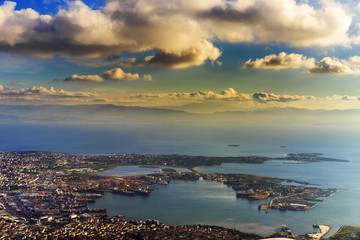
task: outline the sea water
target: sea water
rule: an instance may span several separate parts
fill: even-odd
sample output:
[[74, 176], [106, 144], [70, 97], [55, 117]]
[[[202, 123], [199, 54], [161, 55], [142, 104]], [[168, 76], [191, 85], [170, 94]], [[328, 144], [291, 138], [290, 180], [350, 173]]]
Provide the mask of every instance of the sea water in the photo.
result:
[[[169, 224], [214, 224], [238, 229], [242, 231], [253, 232], [264, 235], [270, 234], [283, 224], [289, 225], [295, 233], [304, 233], [313, 231], [312, 226], [315, 222], [332, 226], [334, 232], [342, 225], [359, 225], [360, 210], [358, 208], [360, 193], [360, 188], [356, 182], [360, 182], [360, 177], [357, 173], [360, 166], [356, 163], [332, 162], [325, 162], [301, 164], [286, 164], [282, 161], [275, 160], [259, 164], [224, 164], [217, 166], [196, 167], [196, 170], [209, 173], [244, 173], [306, 181], [318, 187], [330, 188], [338, 188], [339, 192], [319, 203], [309, 211], [303, 212], [270, 210], [267, 214], [257, 208], [259, 204], [265, 204], [269, 200], [251, 201], [244, 199], [237, 199], [234, 190], [221, 183], [203, 180], [193, 182], [183, 181], [173, 181], [168, 186], [156, 185], [156, 191], [152, 192], [150, 198], [138, 197], [132, 198], [108, 193], [90, 207], [106, 207], [109, 215], [125, 214], [130, 219], [141, 219], [154, 218]], [[325, 168], [328, 173], [328, 178], [322, 174]]]
[[[213, 167], [199, 167], [198, 170], [206, 172], [245, 173], [305, 181], [323, 187], [337, 187], [340, 191], [306, 212], [283, 212], [272, 210], [267, 214], [263, 211], [258, 211], [257, 206], [268, 201], [249, 201], [245, 199], [236, 199], [234, 191], [221, 183], [206, 181], [187, 182], [183, 181], [174, 181], [166, 186], [159, 185], [150, 197], [130, 197], [108, 194], [96, 202], [93, 207], [107, 207], [109, 215], [124, 214], [130, 219], [157, 219], [168, 224], [213, 224], [231, 227], [250, 232], [269, 232], [283, 224], [289, 225], [296, 234], [310, 232], [315, 221], [332, 226], [335, 230], [342, 225], [360, 225], [359, 201], [360, 197], [359, 179], [360, 165], [360, 132], [359, 128], [315, 126], [301, 127], [290, 126], [276, 127], [258, 127], [191, 125], [158, 125], [154, 124], [132, 125], [126, 124], [106, 125], [66, 125], [0, 124], [0, 151], [39, 150], [84, 154], [125, 153], [205, 155], [210, 156], [243, 156], [252, 155], [277, 157], [287, 153], [306, 152], [321, 152], [327, 157], [346, 159], [351, 162], [326, 162], [303, 164], [285, 164], [280, 161], [273, 161], [262, 164], [225, 164]], [[240, 147], [228, 147], [235, 144]]]
[[112, 169], [100, 172], [97, 172], [98, 175], [107, 176], [133, 176], [151, 174], [158, 172], [164, 172], [163, 169], [172, 169], [181, 172], [191, 171], [185, 168], [168, 167], [164, 166], [121, 166]]

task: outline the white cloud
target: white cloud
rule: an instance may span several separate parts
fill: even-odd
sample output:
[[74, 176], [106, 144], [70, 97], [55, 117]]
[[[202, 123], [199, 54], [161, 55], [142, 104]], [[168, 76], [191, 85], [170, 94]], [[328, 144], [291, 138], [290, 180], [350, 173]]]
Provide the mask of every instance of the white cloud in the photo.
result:
[[208, 59], [214, 61], [221, 56], [220, 50], [213, 46], [212, 42], [206, 41], [201, 41], [201, 43], [184, 51], [173, 52], [156, 51], [155, 56], [148, 56], [142, 59], [131, 58], [125, 61], [120, 62], [120, 65], [129, 67], [134, 66], [161, 66], [175, 69], [184, 68], [192, 66], [198, 66], [204, 63]]
[[152, 81], [153, 79], [151, 74], [144, 74], [143, 76], [143, 80], [146, 81]]
[[[149, 107], [174, 108], [179, 107], [181, 109], [198, 112], [214, 112], [214, 106], [218, 106], [217, 110], [238, 110], [243, 109], [252, 110], [276, 107], [288, 107], [312, 109], [328, 109], [326, 110], [360, 108], [360, 96], [342, 95], [335, 95], [323, 97], [319, 97], [308, 95], [282, 95], [271, 93], [262, 92], [248, 93], [238, 93], [234, 88], [229, 88], [219, 92], [209, 91], [170, 93], [115, 94], [113, 95], [88, 92], [57, 90], [53, 87], [48, 88], [35, 86], [18, 90], [0, 85], [0, 104], [21, 105], [56, 104], [61, 105], [89, 104], [110, 103], [115, 105], [132, 106]], [[197, 105], [199, 110], [195, 110]]]
[[349, 63], [355, 66], [360, 66], [360, 56], [353, 56], [349, 58]]
[[323, 74], [321, 73], [332, 74], [360, 74], [360, 56], [353, 56], [348, 59], [340, 59], [336, 58], [326, 57], [317, 62], [314, 58], [308, 58], [301, 54], [295, 54], [293, 53], [289, 54], [282, 52], [278, 55], [272, 54], [259, 59], [252, 61], [250, 58], [241, 68], [266, 69], [273, 69], [278, 70], [283, 69], [306, 68], [309, 73], [316, 73]]
[[286, 95], [278, 95], [271, 93], [259, 92], [251, 94], [242, 93], [238, 93], [234, 88], [228, 88], [218, 93], [211, 91], [201, 91], [189, 93], [179, 93], [159, 94], [145, 93], [136, 95], [130, 98], [137, 99], [142, 99], [150, 101], [156, 99], [162, 99], [166, 101], [175, 101], [195, 102], [202, 101], [220, 101], [239, 102], [243, 102], [256, 101], [265, 103], [266, 102], [287, 102], [303, 100], [312, 99], [316, 97], [310, 96]]
[[[116, 68], [106, 71], [104, 71], [103, 76], [104, 78], [112, 80], [124, 80], [129, 81], [136, 80], [140, 80], [139, 75], [138, 73], [132, 74], [134, 73], [126, 73], [120, 68]], [[98, 75], [82, 75], [74, 74], [64, 79], [64, 81], [91, 82], [103, 82], [104, 80], [103, 78]], [[147, 81], [151, 81], [153, 77], [149, 74], [144, 74], [143, 80]]]
[[134, 80], [139, 80], [139, 74], [135, 73], [135, 74], [130, 73], [126, 73], [120, 68], [115, 68], [104, 72], [103, 75], [104, 78], [112, 80], [125, 80], [129, 81]]
[[47, 88], [42, 86], [38, 87], [35, 86], [28, 88], [23, 88], [19, 90], [9, 89], [2, 88], [0, 95], [13, 96], [45, 96], [64, 97], [85, 97], [94, 96], [98, 96], [100, 95], [94, 93], [76, 92], [70, 92], [62, 90], [57, 90], [56, 91], [54, 87]]
[[88, 82], [103, 82], [104, 80], [103, 78], [97, 75], [82, 75], [74, 74], [69, 77], [65, 78], [64, 81], [71, 81]]
[[308, 58], [305, 56], [301, 54], [293, 54], [295, 53], [288, 54], [284, 52], [282, 52], [277, 55], [273, 54], [272, 54], [260, 59], [255, 59], [257, 60], [253, 61], [252, 62], [250, 58], [243, 66], [243, 68], [266, 69], [278, 69], [299, 68], [303, 68], [301, 67], [309, 68], [313, 67], [315, 63], [315, 59], [313, 58]]
[[284, 108], [288, 107], [292, 108], [319, 109], [333, 110], [338, 109], [360, 109], [360, 96], [336, 95], [320, 97], [309, 95], [297, 95], [279, 94], [263, 92], [247, 93], [237, 93], [232, 87], [219, 92], [207, 91], [172, 93], [144, 93], [133, 95], [124, 96], [116, 100], [124, 104], [130, 106], [157, 107], [166, 108], [174, 108], [194, 112], [204, 112], [225, 111], [248, 110], [253, 110], [271, 108]]
[[235, 89], [231, 88], [228, 88], [224, 90], [220, 93], [222, 96], [232, 97], [236, 97], [237, 95], [237, 91]]
[[46, 104], [72, 104], [91, 103], [101, 101], [107, 101], [100, 94], [87, 92], [75, 91], [56, 90], [53, 86], [48, 88], [42, 86], [38, 87], [34, 86], [29, 88], [23, 88], [19, 90], [14, 89], [10, 87], [0, 89], [0, 96], [2, 104], [35, 104], [39, 103]]
[[326, 57], [321, 60], [315, 64], [315, 66], [309, 69], [310, 74], [311, 73], [320, 73], [339, 74], [359, 74], [359, 69], [351, 66], [351, 64], [346, 60], [340, 60], [336, 58], [335, 58]]
[[221, 51], [212, 43], [217, 40], [237, 43], [248, 42], [255, 43], [284, 42], [292, 46], [302, 47], [350, 45], [351, 41], [348, 33], [353, 18], [340, 3], [330, 3], [330, 1], [321, 1], [317, 9], [307, 3], [298, 3], [294, 0], [255, 0], [249, 1], [237, 0], [233, 1], [219, 0], [200, 0], [195, 2], [190, 0], [108, 0], [103, 8], [94, 10], [90, 8], [82, 2], [78, 1], [68, 1], [68, 6], [59, 10], [54, 16], [42, 15], [31, 9], [14, 10], [17, 3], [6, 1], [0, 7], [0, 51], [42, 57], [52, 57], [55, 53], [67, 58], [72, 57], [93, 58], [106, 57], [110, 54], [126, 51], [134, 53], [152, 50], [156, 52], [154, 56], [134, 61], [138, 65], [162, 66], [172, 68], [182, 68], [201, 65], [208, 60], [215, 61], [221, 56]]
[[277, 95], [272, 93], [258, 92], [253, 94], [252, 95], [252, 99], [261, 102], [290, 102], [295, 101], [308, 100], [315, 99], [315, 97], [314, 96], [310, 96], [286, 95]]
[[285, 42], [291, 45], [301, 47], [320, 46], [345, 45], [351, 43], [347, 33], [351, 23], [352, 19], [341, 4], [330, 4], [329, 1], [322, 1], [319, 9], [316, 9], [308, 4], [304, 3], [298, 3], [294, 0], [274, 0], [270, 1], [264, 0], [256, 0], [252, 1], [234, 1], [219, 5], [203, 13], [205, 19], [208, 19], [209, 28], [221, 39], [225, 41], [236, 42], [259, 42], [263, 43], [275, 41], [276, 42]]

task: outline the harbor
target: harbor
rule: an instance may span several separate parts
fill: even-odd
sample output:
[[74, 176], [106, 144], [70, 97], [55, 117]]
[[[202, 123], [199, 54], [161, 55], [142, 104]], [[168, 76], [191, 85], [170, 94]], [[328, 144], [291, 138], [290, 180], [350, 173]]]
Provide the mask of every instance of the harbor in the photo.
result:
[[[158, 171], [162, 166], [157, 167], [155, 173], [131, 177], [109, 176], [94, 175], [94, 170], [107, 167], [102, 161], [100, 167], [97, 162], [83, 161], [87, 156], [40, 152], [25, 152], [23, 153], [3, 153], [2, 167], [6, 169], [7, 164], [12, 166], [10, 172], [2, 171], [3, 180], [1, 200], [2, 212], [2, 218], [21, 223], [34, 222], [39, 218], [46, 222], [53, 219], [74, 218], [88, 214], [96, 214], [112, 216], [125, 215], [127, 219], [156, 219], [167, 224], [177, 225], [188, 224], [213, 224], [235, 228], [241, 231], [254, 232], [262, 236], [267, 236], [274, 232], [279, 223], [287, 222], [296, 233], [308, 233], [309, 220], [316, 216], [320, 218], [326, 217], [326, 212], [336, 208], [329, 208], [339, 194], [348, 193], [342, 190], [330, 198], [336, 191], [332, 188], [307, 186], [306, 181], [241, 174], [209, 173], [204, 173], [197, 170], [193, 171], [180, 172], [171, 170], [162, 172]], [[258, 211], [260, 205], [269, 205], [269, 200], [271, 207], [281, 204], [288, 204], [292, 207], [296, 207], [295, 211]], [[307, 202], [315, 201], [316, 205], [307, 211], [300, 209]], [[261, 172], [261, 167], [268, 168], [265, 164], [253, 164], [252, 167]], [[248, 228], [248, 222], [257, 222], [262, 224], [255, 228]], [[17, 183], [22, 182], [14, 186], [13, 174], [19, 175]], [[48, 159], [56, 159], [56, 165], [50, 165]], [[284, 165], [279, 162], [280, 166], [291, 168], [296, 165]], [[218, 170], [227, 165], [223, 164], [218, 166]], [[241, 163], [242, 170], [248, 165]], [[335, 230], [338, 225], [330, 223]], [[314, 166], [322, 163], [310, 163]], [[302, 199], [305, 203], [296, 202]], [[271, 164], [278, 163], [271, 160]], [[325, 163], [330, 165], [339, 163]], [[179, 217], [173, 219], [174, 214]]]

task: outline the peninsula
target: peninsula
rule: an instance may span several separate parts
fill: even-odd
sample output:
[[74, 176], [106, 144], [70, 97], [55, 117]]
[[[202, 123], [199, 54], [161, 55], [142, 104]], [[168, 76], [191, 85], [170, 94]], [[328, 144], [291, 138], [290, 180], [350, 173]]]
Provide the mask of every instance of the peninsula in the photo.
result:
[[[67, 232], [63, 227], [77, 224], [96, 222], [106, 229], [102, 224], [121, 224], [126, 227], [128, 223], [112, 219], [95, 218], [88, 214], [104, 214], [107, 209], [89, 209], [86, 204], [94, 202], [106, 192], [132, 197], [148, 197], [154, 189], [151, 185], [158, 184], [167, 184], [173, 180], [197, 181], [201, 178], [206, 180], [222, 182], [234, 189], [234, 195], [254, 200], [267, 198], [271, 199], [266, 206], [260, 204], [259, 208], [268, 211], [272, 209], [305, 211], [315, 205], [314, 201], [321, 202], [320, 197], [326, 197], [335, 193], [337, 189], [329, 189], [306, 187], [307, 183], [299, 182], [289, 179], [272, 178], [242, 174], [208, 174], [195, 171], [192, 167], [227, 163], [259, 163], [276, 159], [264, 157], [216, 157], [173, 155], [110, 154], [106, 155], [79, 155], [49, 152], [27, 151], [29, 152], [0, 152], [0, 223], [4, 227], [2, 234], [11, 234], [4, 230], [15, 225], [21, 229], [26, 229], [35, 236], [39, 236], [38, 228], [28, 227], [36, 223], [45, 226], [56, 225], [55, 230]], [[174, 170], [160, 171], [143, 176], [123, 177], [99, 176], [96, 172], [115, 167], [120, 165], [127, 165], [181, 167], [186, 167], [193, 171], [185, 172], [178, 172]], [[297, 155], [289, 155], [281, 159], [294, 160], [305, 159], [309, 162], [318, 161], [330, 161], [317, 154], [299, 154]], [[208, 231], [208, 227], [190, 227], [185, 231], [201, 232]], [[169, 226], [156, 224], [149, 224], [156, 229], [168, 229]], [[217, 228], [219, 235], [227, 236], [223, 229]], [[133, 222], [133, 225], [149, 225], [143, 223]], [[42, 233], [47, 231], [48, 227], [40, 228]], [[255, 238], [252, 234], [243, 239]], [[237, 232], [232, 232], [232, 236], [239, 236]], [[296, 182], [296, 185], [281, 183], [289, 183]], [[180, 228], [174, 232], [184, 231]], [[125, 229], [133, 229], [129, 226]]]

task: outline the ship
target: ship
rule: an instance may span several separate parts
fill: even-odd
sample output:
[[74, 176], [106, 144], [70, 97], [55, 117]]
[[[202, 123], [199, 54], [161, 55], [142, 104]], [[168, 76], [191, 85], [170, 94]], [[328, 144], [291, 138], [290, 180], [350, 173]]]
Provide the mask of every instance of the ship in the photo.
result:
[[145, 196], [149, 196], [150, 194], [150, 192], [146, 190], [142, 190], [138, 189], [140, 190], [134, 190], [134, 193], [137, 195]]
[[87, 210], [87, 212], [98, 213], [102, 213], [106, 212], [106, 208], [96, 208], [90, 209], [92, 208], [87, 208], [86, 212]]
[[319, 226], [315, 218], [315, 224], [313, 224], [313, 228], [319, 228]]
[[135, 193], [133, 191], [127, 190], [113, 190], [112, 193], [117, 194], [123, 195], [126, 196], [135, 196]]
[[237, 192], [236, 195], [237, 198], [247, 198], [251, 195], [253, 195], [253, 193], [251, 192]]
[[239, 145], [237, 144], [229, 144], [228, 147], [239, 147]]
[[270, 194], [268, 193], [264, 193], [266, 194], [257, 194], [249, 195], [248, 198], [252, 200], [259, 200], [264, 199], [268, 197], [269, 197]]
[[162, 185], [168, 185], [169, 182], [165, 180], [158, 180], [160, 181], [156, 182], [157, 184]]

